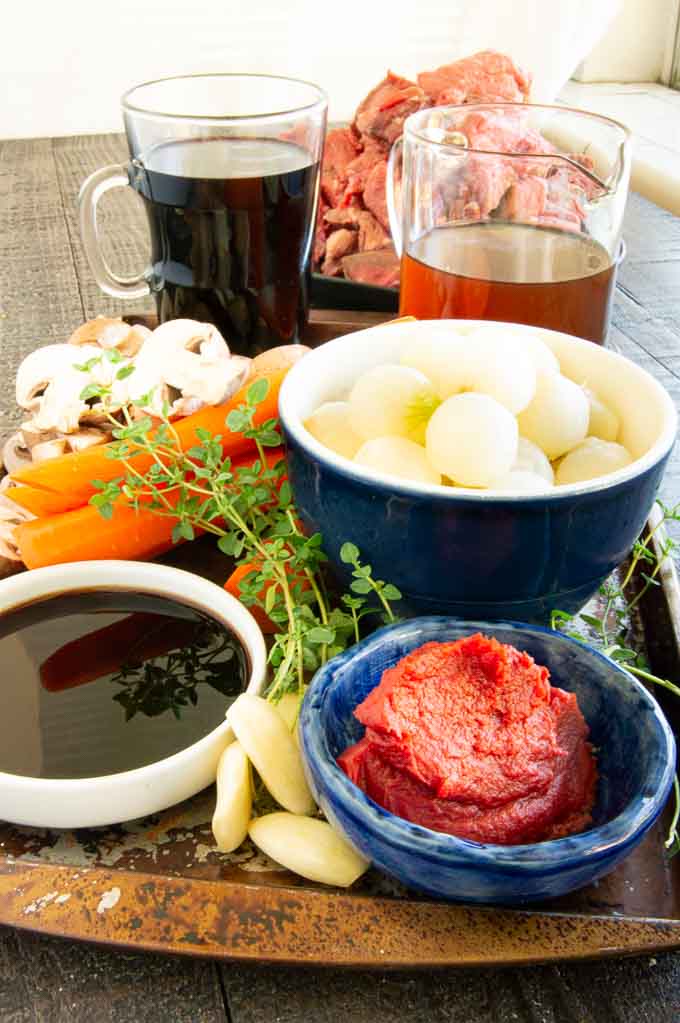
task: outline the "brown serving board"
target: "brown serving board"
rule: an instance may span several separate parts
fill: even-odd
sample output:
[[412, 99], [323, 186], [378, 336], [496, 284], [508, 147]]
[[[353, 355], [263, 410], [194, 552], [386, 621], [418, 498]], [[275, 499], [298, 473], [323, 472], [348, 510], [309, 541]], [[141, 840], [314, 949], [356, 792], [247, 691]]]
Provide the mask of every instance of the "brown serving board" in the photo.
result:
[[[223, 855], [215, 850], [210, 825], [215, 792], [211, 788], [182, 804], [150, 818], [107, 828], [67, 831], [26, 828], [0, 822], [0, 924], [122, 947], [246, 961], [383, 968], [523, 963], [649, 952], [680, 947], [680, 856], [669, 861], [663, 850], [666, 821], [656, 827], [624, 863], [599, 883], [561, 899], [520, 910], [484, 908], [440, 902], [414, 895], [373, 871], [349, 891], [324, 888], [292, 876], [247, 844], [235, 854]], [[680, 679], [680, 593], [674, 569], [668, 564], [660, 587], [649, 591], [635, 624], [654, 670], [669, 677]], [[384, 320], [383, 313], [314, 312], [308, 335], [311, 344]], [[175, 550], [166, 560], [222, 581], [225, 567], [216, 561], [210, 541], [200, 541]]]

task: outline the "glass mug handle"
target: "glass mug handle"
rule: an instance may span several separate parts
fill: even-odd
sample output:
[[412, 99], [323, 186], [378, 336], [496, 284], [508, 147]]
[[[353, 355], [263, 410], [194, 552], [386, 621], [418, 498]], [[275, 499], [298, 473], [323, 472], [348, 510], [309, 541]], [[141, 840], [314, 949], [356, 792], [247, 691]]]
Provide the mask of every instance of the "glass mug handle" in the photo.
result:
[[392, 145], [388, 159], [386, 181], [386, 196], [389, 222], [393, 243], [398, 257], [401, 258], [403, 249], [401, 203], [401, 193], [397, 196], [395, 185], [395, 165], [403, 161], [403, 138], [399, 137]]
[[115, 188], [126, 187], [130, 184], [126, 165], [112, 165], [97, 170], [83, 183], [78, 197], [80, 233], [88, 263], [97, 284], [104, 293], [119, 299], [138, 299], [150, 295], [150, 289], [147, 279], [149, 268], [138, 275], [122, 276], [116, 274], [109, 268], [100, 249], [97, 216], [98, 202], [105, 193]]

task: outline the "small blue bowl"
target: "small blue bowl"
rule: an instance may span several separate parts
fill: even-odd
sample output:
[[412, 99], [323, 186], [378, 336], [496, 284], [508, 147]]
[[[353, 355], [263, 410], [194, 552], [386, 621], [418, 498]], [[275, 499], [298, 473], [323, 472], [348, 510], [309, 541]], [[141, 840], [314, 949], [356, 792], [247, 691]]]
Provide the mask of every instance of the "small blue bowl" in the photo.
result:
[[[607, 476], [530, 495], [423, 484], [381, 475], [337, 454], [321, 444], [305, 429], [304, 422], [322, 403], [346, 398], [357, 377], [376, 365], [399, 362], [404, 346], [442, 333], [452, 336], [482, 325], [472, 321], [420, 321], [374, 327], [326, 343], [300, 360], [290, 371], [280, 391], [279, 410], [287, 446], [288, 471], [296, 506], [307, 530], [323, 534], [324, 548], [338, 576], [347, 581], [348, 568], [338, 556], [345, 540], [355, 543], [378, 577], [394, 583], [405, 597], [401, 613], [453, 615], [473, 619], [509, 619], [547, 623], [553, 608], [572, 613], [582, 607], [629, 552], [649, 516], [675, 437], [678, 420], [671, 396], [650, 374], [619, 354], [582, 339], [538, 328], [521, 328], [549, 346], [560, 361], [563, 372], [580, 383], [587, 382], [621, 418], [620, 439], [636, 459], [630, 465]], [[505, 325], [511, 333], [518, 325]]]
[[[300, 721], [301, 747], [309, 784], [324, 814], [374, 866], [414, 889], [442, 898], [480, 903], [516, 904], [559, 896], [588, 884], [610, 871], [637, 846], [663, 810], [674, 778], [676, 750], [673, 734], [656, 701], [634, 677], [608, 658], [575, 640], [541, 627], [517, 623], [464, 622], [445, 617], [422, 617], [381, 629], [323, 667], [315, 676], [302, 706]], [[580, 834], [547, 842], [513, 846], [482, 844], [426, 829], [387, 812], [356, 787], [337, 765], [336, 757], [361, 737], [364, 730], [352, 711], [379, 682], [383, 672], [412, 650], [429, 641], [452, 641], [478, 631], [528, 652], [539, 663], [548, 667], [553, 685], [575, 692], [597, 753], [599, 777], [592, 829]]]

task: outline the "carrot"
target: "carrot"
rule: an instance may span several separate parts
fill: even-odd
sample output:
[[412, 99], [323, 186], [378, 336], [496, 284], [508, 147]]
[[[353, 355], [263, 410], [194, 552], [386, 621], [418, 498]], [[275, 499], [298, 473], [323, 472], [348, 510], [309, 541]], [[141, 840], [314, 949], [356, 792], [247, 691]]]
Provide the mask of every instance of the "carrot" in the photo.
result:
[[[49, 491], [54, 495], [53, 509], [55, 514], [86, 504], [96, 491], [93, 480], [110, 481], [124, 474], [124, 468], [120, 462], [107, 456], [108, 445], [98, 445], [77, 453], [69, 453], [20, 470], [11, 476], [14, 482]], [[228, 403], [218, 406], [208, 406], [173, 424], [183, 451], [199, 443], [198, 431], [203, 429], [222, 436], [223, 453], [236, 457], [253, 449], [253, 442], [239, 433], [231, 433], [224, 423], [228, 413], [246, 401], [248, 388], [259, 375], [255, 374]], [[258, 405], [254, 420], [258, 424], [277, 415], [279, 390], [287, 370], [277, 370], [265, 375], [270, 385], [266, 398]], [[149, 455], [142, 453], [133, 458], [134, 467], [144, 474], [153, 462]]]
[[124, 559], [147, 559], [161, 554], [173, 547], [172, 532], [177, 519], [161, 516], [150, 510], [142, 508], [138, 511], [122, 499], [115, 504], [112, 518], [104, 519], [96, 508], [90, 505], [21, 524], [15, 528], [14, 534], [23, 562], [29, 569], [74, 561]]
[[[237, 566], [224, 584], [224, 589], [233, 596], [241, 600], [241, 583], [246, 576], [252, 572], [259, 570], [261, 563], [257, 558]], [[248, 608], [262, 630], [266, 634], [273, 634], [280, 631], [281, 627], [275, 624], [261, 607], [255, 605]], [[307, 590], [311, 587], [308, 580], [302, 573], [291, 578], [293, 583], [299, 582], [303, 590]], [[264, 603], [267, 592], [272, 585], [272, 581], [267, 581], [257, 595], [260, 602]]]
[[[111, 518], [105, 520], [94, 506], [88, 505], [69, 511], [25, 523], [15, 528], [14, 534], [24, 564], [29, 568], [33, 568], [74, 561], [124, 559], [150, 559], [173, 548], [172, 533], [178, 519], [160, 515], [150, 509], [141, 507], [137, 510], [124, 499], [115, 502]], [[233, 459], [233, 469], [252, 464], [256, 456], [252, 450]], [[270, 467], [276, 464], [284, 454], [283, 448], [267, 449], [266, 458]], [[174, 505], [179, 499], [179, 491], [167, 493], [167, 499]]]
[[82, 502], [77, 498], [70, 500], [68, 495], [56, 494], [52, 491], [40, 489], [30, 486], [16, 486], [8, 488], [5, 492], [5, 496], [13, 501], [18, 505], [40, 518], [76, 508], [81, 506]]
[[[224, 589], [238, 600], [241, 600], [241, 592], [240, 585], [242, 580], [250, 573], [259, 569], [259, 562], [249, 562], [237, 566], [224, 584]], [[275, 625], [261, 607], [256, 605], [247, 607], [264, 634], [273, 634], [279, 631], [279, 627]], [[266, 584], [259, 595], [259, 599], [263, 600], [267, 590], [271, 584]]]
[[137, 612], [107, 626], [93, 631], [67, 643], [52, 653], [40, 666], [39, 673], [42, 686], [49, 692], [59, 692], [85, 684], [117, 671], [126, 660], [133, 659], [135, 663], [156, 657], [189, 643], [195, 634], [196, 621], [179, 621], [157, 613]]

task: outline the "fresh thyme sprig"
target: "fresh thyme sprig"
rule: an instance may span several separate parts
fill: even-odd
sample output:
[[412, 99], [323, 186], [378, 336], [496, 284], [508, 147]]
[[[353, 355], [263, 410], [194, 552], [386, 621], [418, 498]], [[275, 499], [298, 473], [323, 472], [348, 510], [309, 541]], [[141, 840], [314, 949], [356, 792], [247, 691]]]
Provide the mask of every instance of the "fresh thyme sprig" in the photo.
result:
[[[83, 393], [109, 411], [114, 441], [108, 448], [109, 456], [120, 461], [125, 474], [109, 482], [94, 481], [97, 491], [90, 501], [104, 517], [111, 517], [116, 502], [122, 499], [134, 506], [176, 519], [172, 540], [191, 540], [200, 533], [213, 534], [222, 553], [251, 568], [240, 582], [242, 603], [261, 608], [277, 628], [269, 653], [272, 677], [267, 696], [274, 701], [289, 690], [301, 692], [310, 673], [360, 638], [360, 622], [365, 616], [379, 614], [386, 623], [396, 620], [391, 604], [402, 597], [396, 586], [373, 578], [371, 566], [362, 563], [357, 547], [349, 542], [342, 547], [341, 559], [353, 568], [350, 591], [332, 599], [327, 587], [323, 569], [327, 561], [319, 532], [307, 537], [301, 529], [282, 458], [271, 464], [266, 452], [283, 444], [276, 418], [257, 423], [254, 415], [268, 393], [268, 382], [260, 378], [249, 387], [246, 401], [226, 417], [226, 429], [249, 438], [255, 448], [252, 465], [235, 467], [223, 453], [222, 436], [197, 429], [198, 444], [183, 452], [166, 406], [160, 424], [154, 428], [151, 417], [134, 418], [130, 408], [111, 407], [111, 387], [89, 385]], [[137, 407], [149, 404], [148, 395], [136, 400]], [[141, 455], [150, 468], [139, 469]]]
[[[651, 587], [659, 585], [659, 577], [665, 560], [678, 550], [678, 544], [665, 531], [666, 522], [680, 522], [680, 503], [670, 508], [658, 500], [659, 513], [653, 525], [649, 525], [635, 544], [626, 570], [620, 582], [611, 577], [599, 589], [605, 603], [599, 616], [583, 612], [573, 615], [557, 610], [551, 613], [551, 627], [583, 642], [585, 636], [576, 628], [583, 623], [588, 629], [588, 640], [594, 639], [605, 654], [621, 664], [632, 674], [649, 684], [660, 687], [680, 697], [680, 686], [670, 680], [653, 674], [643, 653], [636, 649], [634, 638], [631, 634], [631, 613]], [[677, 773], [674, 782], [674, 811], [665, 843], [672, 856], [680, 851], [680, 784]], [[634, 594], [630, 594], [631, 585], [638, 576], [644, 581]]]

